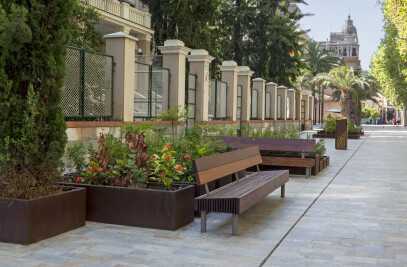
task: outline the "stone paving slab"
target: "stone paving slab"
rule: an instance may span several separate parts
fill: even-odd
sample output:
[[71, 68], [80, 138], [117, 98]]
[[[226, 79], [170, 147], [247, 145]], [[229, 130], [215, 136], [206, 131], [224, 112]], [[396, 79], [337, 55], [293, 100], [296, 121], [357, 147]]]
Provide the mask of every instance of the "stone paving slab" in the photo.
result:
[[[364, 137], [360, 140], [349, 140], [349, 149], [345, 151], [334, 150], [334, 139], [326, 139], [327, 153], [331, 158], [330, 165], [317, 176], [307, 180], [302, 176], [291, 175], [286, 187], [286, 199], [281, 199], [277, 190], [244, 214], [239, 217], [239, 236], [231, 236], [231, 214], [208, 214], [208, 233], [200, 234], [200, 220], [196, 218], [193, 223], [177, 231], [167, 231], [87, 222], [87, 226], [29, 246], [0, 243], [0, 266], [255, 266], [261, 263], [298, 220], [298, 223], [266, 262], [270, 266], [301, 266], [308, 265], [319, 266], [346, 265], [369, 266], [373, 265], [396, 266], [407, 265], [407, 221], [406, 171], [405, 160], [407, 152], [406, 142], [407, 132], [400, 129], [396, 132], [379, 128], [368, 137]], [[309, 210], [305, 216], [300, 218], [338, 172], [339, 174]], [[399, 159], [392, 162], [393, 155], [400, 155]]]
[[[385, 266], [407, 266], [407, 202], [407, 164], [407, 132], [405, 128], [399, 127], [366, 127], [367, 138], [364, 143], [313, 206], [290, 233], [267, 261], [265, 266], [370, 266], [374, 265]], [[305, 234], [308, 232], [316, 232], [317, 234]]]

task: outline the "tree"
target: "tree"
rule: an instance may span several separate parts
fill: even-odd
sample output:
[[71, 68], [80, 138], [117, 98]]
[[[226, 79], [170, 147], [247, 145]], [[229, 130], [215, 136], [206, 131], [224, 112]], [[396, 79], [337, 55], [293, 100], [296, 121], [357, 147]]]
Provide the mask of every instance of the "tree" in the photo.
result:
[[301, 53], [304, 47], [303, 31], [298, 30], [298, 26], [296, 21], [286, 16], [280, 15], [278, 11], [273, 16], [273, 6], [267, 6], [265, 3], [258, 12], [248, 38], [250, 43], [247, 54], [247, 64], [255, 71], [256, 75], [263, 78], [288, 87], [293, 87], [296, 81], [301, 74], [301, 70], [306, 68], [305, 62], [301, 60]]
[[[327, 72], [335, 66], [339, 66], [340, 62], [340, 58], [332, 55], [330, 51], [322, 50], [318, 42], [313, 40], [308, 42], [304, 53], [301, 58], [306, 62], [312, 73], [312, 76], [315, 77], [318, 73]], [[315, 95], [318, 94], [320, 95], [320, 103], [321, 105], [320, 110], [324, 111], [324, 88], [319, 87], [312, 90], [311, 91], [314, 98], [314, 114], [316, 114], [317, 104]], [[316, 123], [316, 116], [314, 116], [314, 120]]]
[[[9, 192], [22, 190], [36, 194], [44, 193], [40, 189], [53, 187], [60, 171], [61, 161], [67, 140], [65, 123], [60, 103], [61, 99], [61, 88], [65, 74], [65, 60], [66, 46], [70, 37], [70, 24], [75, 0], [55, 1], [38, 0], [24, 1], [14, 1], [22, 4], [16, 4], [6, 0], [0, 0], [0, 45], [1, 49], [0, 60], [0, 161], [1, 179], [10, 185]], [[21, 176], [22, 172], [26, 180], [30, 179], [30, 184], [24, 184], [27, 188], [11, 187], [15, 176]], [[22, 196], [27, 197], [23, 191]], [[0, 194], [5, 194], [3, 189]]]
[[[383, 10], [386, 17], [396, 27], [397, 31], [398, 38], [396, 40], [398, 50], [404, 61], [407, 61], [407, 0], [383, 0]], [[407, 75], [407, 70], [404, 70], [404, 75]]]
[[216, 55], [216, 43], [218, 31], [216, 28], [216, 18], [218, 15], [218, 8], [221, 0], [142, 0], [142, 2], [148, 6], [151, 14], [152, 26], [154, 30], [154, 47], [161, 45], [168, 39], [178, 39], [183, 41], [187, 47], [195, 49], [207, 49], [212, 55]]
[[330, 70], [329, 73], [324, 73], [318, 74], [315, 78], [316, 81], [321, 81], [328, 85], [339, 90], [340, 94], [340, 104], [342, 111], [342, 115], [347, 118], [351, 121], [355, 122], [356, 120], [355, 114], [351, 117], [350, 108], [350, 101], [352, 95], [357, 95], [356, 90], [357, 85], [362, 88], [366, 86], [370, 86], [365, 80], [355, 74], [352, 68], [350, 68], [347, 66], [343, 66], [341, 67], [337, 67]]
[[377, 108], [373, 108], [369, 106], [364, 106], [362, 109], [362, 116], [363, 118], [372, 119], [378, 119], [380, 117], [380, 113], [378, 109]]
[[75, 1], [73, 10], [72, 19], [70, 25], [71, 26], [70, 31], [71, 37], [69, 43], [70, 45], [93, 51], [100, 51], [100, 48], [103, 44], [103, 34], [95, 27], [99, 24], [101, 17], [100, 13], [93, 7], [89, 5], [89, 0], [82, 0], [78, 1]]
[[373, 76], [377, 81], [381, 89], [380, 92], [385, 97], [396, 107], [401, 107], [403, 103], [407, 103], [407, 84], [405, 71], [407, 67], [406, 61], [403, 60], [397, 46], [396, 40], [399, 39], [395, 25], [386, 19], [384, 28], [385, 32], [385, 36], [381, 43], [378, 51], [376, 51], [372, 58], [371, 65], [371, 72]]

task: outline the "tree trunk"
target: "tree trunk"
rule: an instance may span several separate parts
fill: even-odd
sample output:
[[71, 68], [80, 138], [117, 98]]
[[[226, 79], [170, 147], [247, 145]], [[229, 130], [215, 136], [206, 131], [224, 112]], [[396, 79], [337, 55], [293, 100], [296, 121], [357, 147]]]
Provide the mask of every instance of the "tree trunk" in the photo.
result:
[[350, 93], [347, 91], [342, 91], [342, 92], [340, 100], [341, 112], [342, 116], [347, 117], [345, 118], [350, 119], [349, 115]]
[[362, 105], [360, 101], [358, 102], [357, 115], [357, 123], [356, 123], [359, 127], [362, 123], [361, 124], [362, 114]]
[[351, 98], [349, 101], [349, 121], [354, 122], [352, 123], [357, 124], [358, 110], [357, 102], [356, 104]]

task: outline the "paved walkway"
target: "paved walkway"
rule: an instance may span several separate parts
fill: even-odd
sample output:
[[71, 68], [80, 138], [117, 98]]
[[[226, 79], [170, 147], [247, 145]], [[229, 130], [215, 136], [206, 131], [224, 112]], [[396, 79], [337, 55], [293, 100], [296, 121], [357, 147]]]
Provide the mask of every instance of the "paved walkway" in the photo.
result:
[[194, 265], [213, 266], [257, 266], [263, 263], [267, 266], [313, 266], [352, 265], [407, 266], [407, 127], [375, 127], [366, 127], [366, 136], [359, 140], [349, 140], [349, 149], [345, 151], [334, 150], [334, 140], [326, 140], [331, 165], [316, 177], [306, 180], [301, 176], [290, 176], [290, 181], [286, 186], [286, 199], [281, 199], [278, 192], [273, 193], [239, 218], [239, 236], [231, 236], [231, 216], [222, 214], [209, 214], [208, 219], [208, 233], [201, 234], [199, 220], [175, 232], [94, 223], [88, 222], [87, 226], [29, 246], [23, 246], [0, 243], [0, 266], [176, 266]]

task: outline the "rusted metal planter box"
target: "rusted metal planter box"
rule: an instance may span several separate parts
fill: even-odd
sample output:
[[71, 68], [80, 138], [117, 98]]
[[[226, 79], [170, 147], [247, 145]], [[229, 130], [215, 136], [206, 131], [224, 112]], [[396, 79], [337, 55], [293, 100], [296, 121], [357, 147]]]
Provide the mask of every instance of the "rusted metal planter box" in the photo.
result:
[[0, 198], [0, 242], [4, 242], [11, 243], [28, 245], [63, 233], [80, 227], [85, 226], [86, 207], [85, 203], [86, 197], [86, 193], [84, 188], [71, 188], [66, 191], [47, 196], [29, 200], [10, 199]]
[[149, 185], [152, 187], [148, 189], [127, 188], [121, 187], [78, 184], [74, 186], [86, 188], [86, 219], [89, 221], [112, 224], [167, 230], [175, 230], [190, 223], [194, 220], [194, 186], [181, 186], [181, 188], [175, 191], [169, 191], [158, 189], [154, 189], [156, 185]]

